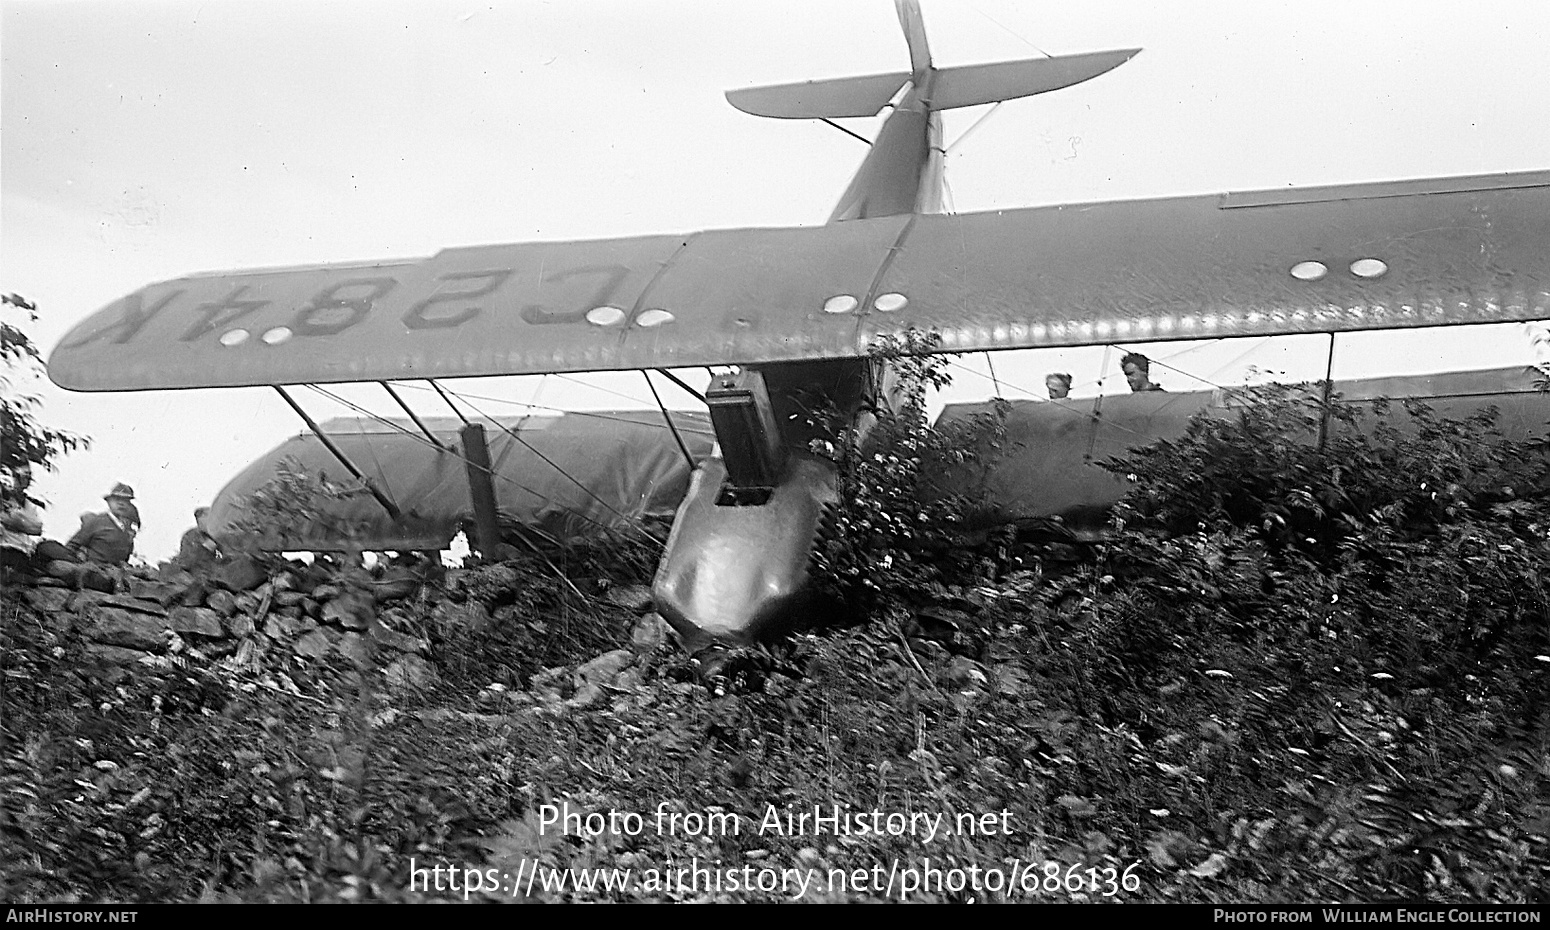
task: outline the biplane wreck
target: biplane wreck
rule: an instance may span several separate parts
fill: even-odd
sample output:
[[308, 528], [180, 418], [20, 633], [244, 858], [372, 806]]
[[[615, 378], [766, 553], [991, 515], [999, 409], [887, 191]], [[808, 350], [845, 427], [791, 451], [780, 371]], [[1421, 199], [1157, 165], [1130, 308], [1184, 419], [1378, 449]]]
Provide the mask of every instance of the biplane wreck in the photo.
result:
[[[834, 465], [811, 451], [799, 409], [803, 395], [822, 393], [841, 411], [859, 412], [883, 380], [867, 352], [878, 338], [912, 330], [938, 333], [941, 351], [954, 352], [1527, 321], [1550, 318], [1550, 171], [1060, 206], [955, 215], [941, 215], [942, 111], [1055, 91], [1093, 79], [1131, 59], [1136, 49], [948, 68], [934, 67], [917, 5], [897, 0], [911, 65], [893, 73], [731, 91], [731, 104], [759, 117], [829, 120], [891, 111], [826, 225], [456, 248], [419, 260], [326, 265], [193, 276], [149, 285], [93, 315], [68, 334], [49, 360], [50, 376], [63, 388], [84, 391], [146, 390], [373, 382], [564, 372], [732, 366], [703, 392], [719, 452], [695, 468], [653, 587], [660, 612], [686, 636], [746, 640], [786, 628], [806, 597], [809, 555], [824, 506], [834, 497]], [[471, 434], [455, 454], [482, 461], [480, 437]], [[381, 487], [371, 491], [393, 520], [403, 512]]]

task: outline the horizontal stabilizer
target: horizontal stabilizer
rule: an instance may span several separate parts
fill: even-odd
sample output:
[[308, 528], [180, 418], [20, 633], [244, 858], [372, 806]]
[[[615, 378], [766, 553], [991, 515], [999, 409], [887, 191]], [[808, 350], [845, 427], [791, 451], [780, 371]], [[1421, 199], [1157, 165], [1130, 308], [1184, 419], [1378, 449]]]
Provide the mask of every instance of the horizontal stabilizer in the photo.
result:
[[454, 248], [427, 259], [192, 276], [148, 286], [92, 315], [68, 333], [50, 357], [49, 374], [63, 388], [100, 391], [360, 381], [767, 363], [862, 356], [878, 337], [911, 328], [939, 333], [948, 352], [1541, 320], [1550, 316], [1550, 171], [1483, 176], [1290, 190], [1042, 207], [986, 213], [887, 216], [814, 227], [721, 230], [682, 235]]
[[895, 94], [911, 76], [909, 72], [900, 72], [757, 87], [727, 92], [726, 97], [733, 106], [752, 115], [790, 119], [868, 117], [876, 115], [891, 101]]
[[938, 69], [930, 102], [931, 110], [943, 110], [980, 105], [1058, 90], [1096, 77], [1122, 64], [1142, 50], [1136, 48]]
[[[1082, 54], [945, 68], [935, 71], [929, 107], [935, 111], [992, 103], [1061, 89], [1106, 73], [1139, 53], [1141, 49], [1123, 49]], [[869, 117], [881, 112], [912, 74], [900, 72], [758, 87], [726, 92], [727, 99], [737, 108], [752, 115], [791, 119]]]

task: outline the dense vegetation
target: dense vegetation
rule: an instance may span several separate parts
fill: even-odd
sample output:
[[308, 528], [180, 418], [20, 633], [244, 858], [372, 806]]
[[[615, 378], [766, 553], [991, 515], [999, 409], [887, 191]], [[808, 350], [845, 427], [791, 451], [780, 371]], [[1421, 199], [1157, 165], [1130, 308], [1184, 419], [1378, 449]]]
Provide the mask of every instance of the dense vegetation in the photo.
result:
[[[966, 554], [960, 511], [920, 505], [936, 459], [970, 442], [933, 435], [904, 402], [867, 437], [843, 437], [837, 450], [863, 506], [839, 513], [821, 552], [833, 591], [864, 606], [869, 623], [718, 657], [711, 676], [609, 596], [647, 579], [653, 554], [637, 546], [472, 569], [399, 609], [442, 672], [438, 682], [388, 683], [373, 666], [284, 654], [257, 668], [190, 658], [126, 672], [85, 661], [78, 642], [10, 596], [3, 605], [0, 896], [8, 900], [770, 900], [789, 893], [632, 887], [622, 890], [428, 890], [410, 871], [444, 865], [517, 874], [537, 861], [549, 866], [683, 867], [841, 869], [1036, 867], [1033, 890], [916, 888], [911, 900], [1303, 901], [1405, 899], [1542, 903], [1550, 874], [1550, 595], [1550, 517], [1543, 449], [1494, 437], [1489, 416], [1453, 423], [1418, 409], [1384, 411], [1355, 430], [1358, 414], [1337, 404], [1326, 448], [1315, 442], [1323, 409], [1292, 389], [1263, 393], [1228, 419], [1198, 419], [1186, 435], [1113, 464], [1136, 481], [1107, 541], [1086, 551], [1001, 540]], [[839, 805], [858, 811], [996, 815], [977, 829], [933, 838], [758, 834], [766, 814]], [[546, 804], [580, 813], [639, 812], [646, 827], [567, 837], [541, 830]], [[658, 813], [739, 815], [740, 834], [694, 836], [658, 829]], [[634, 648], [599, 678], [573, 668], [617, 646]], [[884, 894], [819, 886], [805, 900], [876, 899]]]
[[0, 295], [0, 307], [6, 308], [6, 315], [17, 317], [16, 323], [0, 318], [0, 436], [4, 437], [0, 449], [0, 506], [23, 503], [27, 493], [17, 487], [12, 477], [15, 470], [24, 467], [49, 468], [56, 457], [87, 445], [85, 438], [47, 426], [37, 419], [38, 397], [31, 392], [32, 383], [41, 376], [40, 353], [23, 326], [38, 319], [37, 305], [16, 294]]

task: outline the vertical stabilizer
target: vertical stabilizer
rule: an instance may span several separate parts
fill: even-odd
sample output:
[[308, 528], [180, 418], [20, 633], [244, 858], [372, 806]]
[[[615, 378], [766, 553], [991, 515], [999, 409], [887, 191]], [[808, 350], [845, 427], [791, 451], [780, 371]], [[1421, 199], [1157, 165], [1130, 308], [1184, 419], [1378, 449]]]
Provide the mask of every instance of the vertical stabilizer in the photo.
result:
[[874, 115], [891, 106], [892, 110], [830, 218], [830, 222], [915, 212], [937, 212], [942, 202], [943, 146], [940, 111], [999, 102], [1068, 87], [1110, 71], [1140, 52], [1137, 48], [939, 69], [933, 65], [919, 0], [895, 0], [896, 12], [908, 46], [911, 70], [855, 77], [751, 88], [727, 93], [728, 101], [745, 112], [768, 117], [831, 119]]
[[912, 73], [918, 77], [923, 75], [931, 69], [931, 58], [922, 14], [917, 0], [895, 0], [896, 11], [908, 45], [911, 61]]

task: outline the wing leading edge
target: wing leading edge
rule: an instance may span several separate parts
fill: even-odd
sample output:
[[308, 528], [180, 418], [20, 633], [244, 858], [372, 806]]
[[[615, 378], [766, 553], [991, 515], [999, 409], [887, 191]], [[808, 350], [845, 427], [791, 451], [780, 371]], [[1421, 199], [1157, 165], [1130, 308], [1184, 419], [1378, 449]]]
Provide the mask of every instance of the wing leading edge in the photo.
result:
[[198, 275], [151, 285], [95, 313], [68, 333], [49, 359], [50, 377], [67, 390], [108, 391], [290, 384], [765, 363], [860, 356], [877, 336], [910, 328], [940, 331], [947, 352], [1550, 319], [1550, 171], [1310, 189], [1069, 205], [975, 214], [886, 217], [813, 227], [708, 231], [689, 235], [454, 248], [421, 260]]

